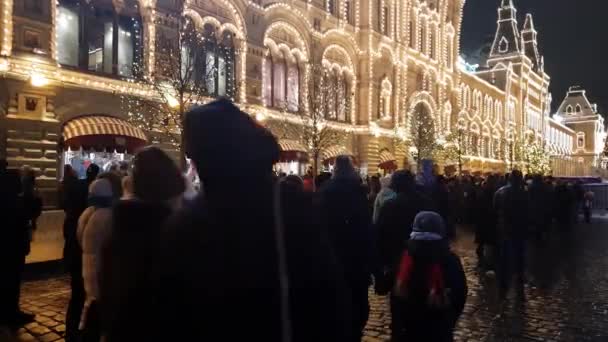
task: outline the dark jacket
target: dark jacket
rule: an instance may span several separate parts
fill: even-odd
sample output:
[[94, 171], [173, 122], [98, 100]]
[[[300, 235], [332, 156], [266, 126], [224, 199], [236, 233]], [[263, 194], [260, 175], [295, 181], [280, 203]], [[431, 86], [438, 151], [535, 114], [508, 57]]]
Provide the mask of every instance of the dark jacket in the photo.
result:
[[73, 274], [80, 274], [82, 266], [82, 252], [78, 243], [76, 235], [78, 224], [78, 219], [87, 206], [88, 184], [85, 180], [80, 180], [74, 177], [64, 179], [60, 188], [60, 204], [65, 213], [65, 218], [63, 228], [63, 234], [65, 242], [63, 254], [67, 269]]
[[497, 189], [490, 185], [484, 184], [480, 191], [480, 193], [478, 197], [477, 214], [478, 219], [476, 223], [476, 239], [478, 243], [487, 243], [492, 244], [496, 243], [497, 238], [496, 221], [496, 214], [493, 207], [493, 200]]
[[[154, 311], [158, 316], [157, 339], [162, 340], [238, 341], [253, 340], [273, 342], [282, 341], [281, 299], [280, 290], [273, 198], [273, 187], [271, 182], [243, 180], [217, 189], [212, 185], [205, 187], [205, 195], [197, 198], [192, 205], [172, 218], [163, 237], [163, 246], [159, 260], [159, 273], [157, 285], [157, 307]], [[291, 322], [293, 341], [344, 341], [344, 326], [349, 323], [348, 295], [326, 242], [321, 238], [319, 229], [315, 228], [310, 199], [302, 195], [295, 195], [282, 207], [285, 240], [287, 275], [289, 282], [289, 318]]]
[[[401, 319], [408, 341], [448, 342], [453, 340], [453, 331], [457, 321], [463, 311], [468, 293], [465, 274], [459, 257], [450, 251], [447, 241], [409, 241], [408, 246], [408, 252], [413, 258], [413, 270], [407, 287], [408, 289], [406, 298], [393, 298], [392, 305], [398, 305]], [[428, 306], [429, 290], [428, 282], [430, 265], [438, 263], [441, 267], [446, 289], [449, 289], [448, 296], [448, 305], [441, 309]]]
[[529, 202], [530, 205], [529, 210], [530, 223], [538, 227], [546, 225], [550, 221], [551, 217], [552, 203], [551, 192], [548, 186], [541, 181], [534, 180], [528, 188]]
[[494, 207], [497, 217], [497, 226], [499, 239], [524, 239], [527, 237], [529, 225], [529, 199], [526, 190], [522, 186], [516, 186], [509, 184], [499, 189], [494, 196]]
[[323, 226], [329, 237], [333, 249], [345, 272], [346, 278], [352, 288], [367, 288], [371, 280], [371, 259], [373, 244], [371, 228], [371, 214], [365, 189], [357, 177], [342, 177], [331, 179], [320, 191], [320, 205], [319, 209]]
[[393, 271], [403, 251], [407, 246], [407, 242], [412, 231], [412, 226], [415, 216], [420, 212], [424, 210], [432, 210], [433, 206], [430, 199], [426, 196], [418, 191], [412, 190], [413, 191], [399, 193], [396, 198], [387, 201], [380, 212], [379, 218], [376, 227], [376, 231], [377, 235], [376, 240], [380, 266], [378, 271], [387, 268]]
[[119, 201], [113, 208], [112, 228], [111, 235], [107, 243], [103, 248], [100, 279], [100, 304], [103, 333], [107, 335], [109, 342], [116, 341], [125, 341], [146, 340], [140, 337], [151, 329], [151, 323], [157, 314], [152, 312], [154, 294], [153, 279], [153, 271], [161, 243], [161, 228], [172, 211], [163, 203], [150, 203], [137, 200]]

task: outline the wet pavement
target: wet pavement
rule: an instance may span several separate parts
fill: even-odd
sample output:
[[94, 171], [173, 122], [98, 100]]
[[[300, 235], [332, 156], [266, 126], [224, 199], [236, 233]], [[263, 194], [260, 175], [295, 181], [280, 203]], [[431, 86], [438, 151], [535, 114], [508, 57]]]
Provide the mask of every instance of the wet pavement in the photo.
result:
[[[608, 341], [608, 217], [596, 217], [592, 225], [580, 224], [570, 233], [555, 233], [546, 241], [540, 244], [533, 243], [528, 249], [528, 271], [525, 288], [526, 301], [520, 301], [513, 294], [502, 308], [498, 301], [494, 276], [478, 271], [472, 234], [462, 230], [453, 248], [462, 258], [468, 281], [469, 295], [464, 313], [457, 326], [455, 341]], [[33, 312], [37, 315], [36, 322], [28, 324], [17, 332], [17, 341], [63, 341], [65, 312], [69, 297], [68, 278], [64, 276], [54, 276], [46, 279], [27, 282], [22, 286], [22, 309]], [[368, 342], [390, 341], [390, 315], [386, 298], [377, 296], [370, 292], [371, 313], [363, 340]], [[11, 340], [0, 333], [0, 341]]]

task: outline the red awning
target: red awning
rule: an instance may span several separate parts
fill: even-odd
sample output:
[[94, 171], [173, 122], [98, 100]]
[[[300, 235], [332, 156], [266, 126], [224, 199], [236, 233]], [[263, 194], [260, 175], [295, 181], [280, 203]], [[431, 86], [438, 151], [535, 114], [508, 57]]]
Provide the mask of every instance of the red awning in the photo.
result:
[[133, 152], [137, 149], [147, 144], [147, 139], [143, 131], [124, 120], [110, 116], [98, 115], [93, 115], [75, 118], [65, 123], [63, 127], [63, 142], [64, 148], [69, 147], [73, 149], [93, 149], [97, 151], [111, 151], [116, 150], [120, 152]]
[[279, 141], [280, 150], [281, 148], [280, 155], [280, 161], [283, 162], [293, 162], [291, 161], [307, 162], [309, 161], [309, 157], [307, 153], [305, 148], [301, 144], [296, 141], [283, 139]]

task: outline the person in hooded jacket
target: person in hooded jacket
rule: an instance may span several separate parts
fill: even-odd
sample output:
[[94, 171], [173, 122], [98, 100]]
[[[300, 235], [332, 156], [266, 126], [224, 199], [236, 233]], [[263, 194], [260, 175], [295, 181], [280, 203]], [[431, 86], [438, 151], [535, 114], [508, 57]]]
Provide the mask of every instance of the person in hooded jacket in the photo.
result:
[[[350, 310], [344, 306], [349, 298], [327, 242], [322, 243], [322, 230], [314, 225], [309, 195], [301, 194], [299, 185], [279, 191], [274, 182], [272, 167], [279, 159], [279, 146], [274, 136], [228, 100], [220, 99], [186, 113], [184, 128], [185, 150], [196, 166], [202, 183], [202, 190], [194, 200], [170, 219], [162, 239], [163, 245], [158, 261], [157, 306], [153, 311], [159, 324], [154, 329], [156, 340], [249, 341], [281, 342], [286, 341], [345, 341], [345, 325], [351, 323]], [[226, 168], [227, 163], [238, 164], [239, 168]]]
[[[387, 201], [381, 209], [376, 227], [376, 238], [378, 258], [374, 273], [376, 293], [385, 294], [391, 290], [400, 256], [403, 251], [407, 246], [405, 237], [409, 236], [414, 219], [418, 213], [424, 210], [430, 210], [432, 206], [431, 200], [417, 189], [414, 175], [409, 171], [404, 170], [395, 172], [392, 176], [390, 187], [396, 192], [396, 198]], [[394, 319], [390, 322], [392, 330], [396, 332], [402, 330], [400, 317], [399, 306], [391, 305], [391, 314]], [[394, 300], [393, 295], [390, 302]]]
[[450, 250], [446, 235], [445, 223], [440, 215], [434, 212], [423, 211], [417, 214], [414, 220], [407, 248], [402, 254], [397, 271], [391, 306], [398, 306], [400, 315], [395, 319], [399, 319], [402, 330], [394, 331], [392, 341], [399, 342], [412, 341], [449, 342], [453, 341], [453, 333], [458, 319], [462, 313], [465, 305], [468, 291], [466, 281], [466, 276], [459, 258]]
[[353, 316], [354, 321], [352, 328], [355, 341], [361, 339], [369, 314], [368, 289], [371, 283], [373, 246], [373, 234], [371, 230], [371, 211], [365, 190], [349, 156], [338, 156], [336, 162], [332, 179], [327, 182], [320, 191], [319, 211], [324, 229], [328, 234], [332, 248], [344, 270], [345, 276], [352, 294]]
[[102, 264], [100, 294], [102, 333], [107, 342], [145, 340], [146, 327], [154, 321], [153, 312], [155, 262], [161, 245], [162, 228], [167, 218], [182, 205], [182, 195], [185, 190], [184, 178], [173, 160], [164, 152], [156, 147], [145, 147], [134, 156], [132, 174], [133, 196], [114, 204], [110, 236], [102, 251]]
[[82, 271], [85, 293], [85, 299], [79, 328], [82, 332], [81, 337], [82, 342], [96, 342], [100, 341], [99, 288], [99, 276], [101, 272], [101, 264], [103, 247], [111, 233], [112, 215], [111, 207], [114, 200], [111, 182], [107, 179], [98, 179], [91, 183], [88, 196], [88, 206], [79, 218], [77, 237], [83, 254], [82, 259]]

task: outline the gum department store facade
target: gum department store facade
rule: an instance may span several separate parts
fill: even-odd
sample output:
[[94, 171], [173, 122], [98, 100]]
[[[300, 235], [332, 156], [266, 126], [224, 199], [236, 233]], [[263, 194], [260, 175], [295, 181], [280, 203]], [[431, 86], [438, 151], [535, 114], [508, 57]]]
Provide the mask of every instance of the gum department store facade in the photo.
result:
[[[465, 131], [467, 143], [465, 169], [471, 171], [504, 171], [508, 166], [507, 149], [514, 137], [524, 136], [544, 144], [554, 157], [554, 173], [569, 176], [589, 166], [598, 166], [605, 136], [603, 119], [581, 89], [572, 88], [555, 117], [550, 116], [551, 95], [548, 90], [550, 78], [544, 71], [543, 58], [537, 49], [537, 35], [531, 14], [526, 16], [523, 26], [518, 25], [516, 11], [511, 0], [501, 0], [496, 36], [487, 64], [478, 70], [470, 69], [459, 57], [464, 0], [186, 0], [184, 14], [200, 30], [216, 38], [210, 43], [225, 47], [211, 61], [218, 66], [210, 92], [216, 95], [232, 95], [244, 110], [259, 118], [276, 119], [287, 114], [273, 106], [291, 100], [290, 106], [298, 106], [299, 92], [305, 92], [306, 63], [313, 60], [322, 62], [331, 72], [340, 99], [349, 104], [331, 111], [327, 124], [348, 134], [346, 144], [327, 150], [322, 158], [329, 159], [340, 153], [351, 153], [363, 172], [376, 173], [382, 165], [407, 163], [409, 152], [396, 139], [407, 139], [409, 121], [415, 111], [424, 110], [432, 116], [438, 142], [457, 128]], [[2, 0], [0, 10], [0, 72], [2, 76], [0, 92], [4, 114], [1, 123], [0, 157], [5, 155], [11, 167], [30, 166], [40, 173], [39, 183], [51, 201], [66, 153], [68, 139], [114, 133], [113, 142], [120, 145], [127, 139], [146, 139], [148, 143], [159, 143], [155, 135], [129, 126], [117, 94], [145, 95], [148, 90], [132, 80], [134, 64], [143, 64], [148, 75], [155, 73], [156, 37], [175, 29], [175, 0]], [[287, 140], [280, 143], [285, 150], [298, 145]], [[69, 130], [79, 126], [88, 126], [87, 131]]]

